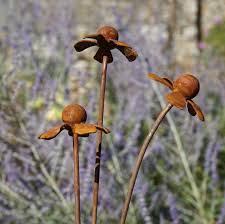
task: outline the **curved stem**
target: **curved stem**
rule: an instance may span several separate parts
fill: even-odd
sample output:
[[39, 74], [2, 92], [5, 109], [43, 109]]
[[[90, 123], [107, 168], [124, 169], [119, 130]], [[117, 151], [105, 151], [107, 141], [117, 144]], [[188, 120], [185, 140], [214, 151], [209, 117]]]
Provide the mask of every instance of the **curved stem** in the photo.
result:
[[[95, 164], [94, 179], [93, 192], [92, 219], [92, 224], [96, 224], [97, 220], [97, 216], [98, 198], [99, 187], [100, 167], [101, 152], [102, 136], [102, 131], [98, 130], [97, 132], [96, 139], [96, 159]], [[104, 105], [105, 94], [106, 84], [107, 62], [108, 58], [107, 56], [103, 56], [102, 71], [101, 83], [100, 88], [99, 107], [98, 121], [98, 125], [103, 126]]]
[[152, 139], [161, 122], [165, 116], [170, 110], [173, 106], [170, 104], [168, 104], [161, 112], [158, 116], [153, 126], [146, 137], [138, 155], [135, 166], [134, 166], [131, 177], [129, 182], [128, 191], [123, 208], [120, 221], [120, 224], [124, 224], [125, 223], [131, 199], [134, 187], [137, 177], [141, 164], [148, 146]]
[[[171, 115], [169, 114], [168, 113], [167, 119], [170, 126], [172, 132], [174, 136], [175, 141], [177, 145], [177, 152], [180, 157], [180, 158], [189, 182], [192, 189], [193, 196], [195, 199], [197, 203], [197, 209], [198, 209], [201, 220], [204, 224], [207, 223], [207, 222], [204, 217], [205, 217], [204, 207], [204, 203], [202, 201], [200, 192], [198, 186], [192, 173], [191, 170], [185, 151], [182, 144], [180, 136], [173, 119]], [[159, 100], [161, 107], [165, 107], [165, 103], [162, 96], [159, 92], [159, 90], [157, 84], [154, 82], [152, 82], [152, 86]]]
[[73, 150], [74, 168], [74, 185], [75, 203], [75, 216], [74, 223], [76, 224], [80, 224], [80, 192], [79, 175], [79, 161], [78, 144], [78, 134], [73, 133]]

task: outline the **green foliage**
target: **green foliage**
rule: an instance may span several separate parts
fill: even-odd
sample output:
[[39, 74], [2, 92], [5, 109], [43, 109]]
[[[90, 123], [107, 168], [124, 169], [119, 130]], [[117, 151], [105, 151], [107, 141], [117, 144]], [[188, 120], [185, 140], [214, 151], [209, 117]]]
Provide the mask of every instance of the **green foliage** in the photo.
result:
[[225, 56], [225, 20], [223, 23], [217, 24], [211, 29], [206, 39], [206, 42], [211, 45], [215, 49], [216, 53], [223, 54], [221, 55]]

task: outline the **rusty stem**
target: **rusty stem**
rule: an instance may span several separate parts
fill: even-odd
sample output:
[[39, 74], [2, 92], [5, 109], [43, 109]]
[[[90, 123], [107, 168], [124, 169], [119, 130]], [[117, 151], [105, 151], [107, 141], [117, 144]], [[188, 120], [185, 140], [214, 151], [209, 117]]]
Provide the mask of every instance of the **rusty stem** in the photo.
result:
[[[97, 217], [98, 197], [99, 187], [100, 167], [101, 151], [102, 137], [102, 133], [99, 129], [97, 132], [96, 139], [96, 158], [95, 165], [94, 178], [93, 193], [92, 212], [92, 224], [96, 224], [97, 222]], [[106, 83], [107, 63], [108, 58], [107, 56], [103, 56], [102, 71], [101, 83], [100, 88], [99, 107], [98, 121], [98, 125], [103, 126], [104, 105], [105, 93]]]
[[78, 144], [78, 134], [74, 133], [73, 134], [73, 150], [74, 168], [74, 185], [75, 203], [75, 216], [74, 223], [76, 224], [80, 224], [80, 191], [79, 174], [79, 161]]
[[120, 224], [125, 224], [126, 219], [129, 207], [134, 187], [137, 177], [140, 167], [146, 151], [153, 137], [161, 122], [165, 116], [170, 110], [173, 106], [170, 104], [168, 104], [160, 113], [157, 118], [151, 129], [146, 137], [138, 155], [135, 166], [134, 166], [131, 177], [129, 183], [128, 187], [128, 191], [123, 208], [120, 221]]

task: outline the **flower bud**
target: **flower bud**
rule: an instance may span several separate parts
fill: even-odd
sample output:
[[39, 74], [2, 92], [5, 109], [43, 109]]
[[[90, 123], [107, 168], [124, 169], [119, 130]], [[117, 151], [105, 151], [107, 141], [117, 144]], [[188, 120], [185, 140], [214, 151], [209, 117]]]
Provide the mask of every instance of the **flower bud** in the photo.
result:
[[66, 106], [63, 111], [62, 114], [62, 119], [64, 123], [69, 124], [78, 124], [86, 121], [87, 117], [87, 115], [85, 109], [81, 106], [77, 104], [71, 104], [67, 106]]
[[119, 37], [118, 32], [115, 28], [108, 26], [104, 26], [100, 28], [97, 32], [97, 33], [102, 35], [106, 40], [112, 39], [114, 40], [118, 40]]
[[183, 74], [176, 79], [173, 84], [174, 91], [178, 91], [179, 92], [187, 99], [191, 99], [195, 97], [198, 93], [200, 88], [200, 85], [198, 80], [195, 76], [188, 74]]

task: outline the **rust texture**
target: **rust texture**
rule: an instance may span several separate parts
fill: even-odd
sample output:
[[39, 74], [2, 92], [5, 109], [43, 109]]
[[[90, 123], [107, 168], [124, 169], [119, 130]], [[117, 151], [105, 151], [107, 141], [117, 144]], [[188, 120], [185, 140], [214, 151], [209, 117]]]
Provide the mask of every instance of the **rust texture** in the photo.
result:
[[200, 89], [200, 84], [198, 80], [194, 75], [190, 74], [183, 74], [178, 77], [175, 81], [171, 81], [169, 78], [163, 77], [159, 77], [158, 75], [150, 73], [148, 76], [149, 78], [159, 82], [163, 84], [172, 90], [172, 92], [165, 95], [166, 101], [179, 109], [184, 109], [186, 105], [190, 114], [193, 116], [197, 115], [197, 116], [201, 121], [205, 121], [204, 115], [199, 106], [192, 100], [198, 93]]
[[[96, 224], [97, 222], [97, 217], [98, 199], [99, 189], [100, 169], [101, 155], [102, 137], [102, 133], [100, 132], [98, 132], [96, 138], [96, 152], [95, 167], [94, 174], [93, 193], [93, 197], [92, 216], [92, 224]], [[107, 56], [103, 56], [102, 74], [100, 88], [99, 105], [98, 124], [98, 125], [102, 126], [103, 125], [104, 111], [105, 91], [106, 87], [106, 83], [107, 63]]]
[[85, 124], [87, 118], [87, 114], [84, 108], [81, 106], [77, 104], [71, 104], [67, 106], [63, 109], [62, 115], [62, 119], [63, 123], [60, 125], [58, 125], [43, 133], [39, 136], [39, 139], [49, 140], [56, 137], [63, 129], [67, 130], [69, 135], [73, 137], [73, 149], [74, 171], [74, 183], [75, 205], [75, 217], [74, 222], [75, 224], [79, 224], [81, 223], [80, 218], [80, 189], [79, 170], [78, 137], [87, 137], [89, 134], [97, 132], [98, 129], [100, 132], [109, 133], [109, 129], [105, 128], [100, 125], [90, 124]]
[[72, 125], [77, 123], [77, 124], [86, 122], [87, 116], [85, 109], [81, 106], [77, 104], [72, 104], [65, 107], [62, 113], [62, 121], [65, 123], [70, 124]]
[[159, 77], [158, 75], [150, 73], [148, 77], [163, 84], [173, 91], [165, 95], [165, 97], [169, 104], [161, 111], [149, 132], [144, 141], [142, 145], [138, 154], [136, 162], [132, 172], [131, 177], [129, 182], [127, 195], [125, 199], [124, 205], [121, 213], [120, 224], [125, 224], [128, 211], [132, 196], [133, 191], [139, 170], [144, 157], [146, 151], [155, 133], [163, 119], [173, 106], [178, 107], [176, 108], [183, 109], [187, 105], [189, 113], [193, 116], [197, 115], [200, 120], [204, 121], [204, 116], [201, 110], [197, 104], [192, 100], [198, 93], [200, 89], [200, 85], [198, 79], [194, 76], [190, 74], [183, 74], [178, 77], [175, 81], [171, 81], [168, 77]]
[[98, 30], [96, 34], [91, 34], [84, 37], [84, 39], [78, 42], [74, 45], [75, 50], [79, 52], [80, 52], [90, 47], [94, 46], [98, 46], [99, 48], [97, 52], [94, 57], [94, 59], [101, 63], [103, 63], [103, 57], [107, 55], [107, 63], [109, 63], [113, 62], [113, 58], [110, 50], [117, 49], [130, 61], [134, 61], [137, 57], [138, 55], [137, 53], [131, 46], [124, 42], [120, 41], [118, 41], [119, 37], [118, 31], [114, 28], [109, 26], [103, 26]]
[[[104, 102], [105, 96], [106, 82], [107, 64], [112, 63], [114, 59], [110, 50], [117, 49], [131, 62], [135, 60], [139, 54], [135, 51], [132, 47], [126, 43], [118, 40], [119, 36], [118, 31], [114, 28], [110, 26], [103, 26], [94, 34], [86, 35], [83, 40], [77, 42], [74, 47], [76, 51], [80, 52], [90, 47], [95, 46], [99, 47], [99, 48], [93, 58], [102, 64], [102, 72], [100, 88], [99, 105], [98, 121], [98, 125], [103, 126], [104, 108]], [[100, 167], [101, 156], [102, 136], [102, 132], [98, 132], [96, 139], [96, 156], [94, 176], [93, 195], [92, 218], [92, 224], [97, 224], [97, 215], [98, 199], [99, 189]]]
[[79, 159], [78, 138], [78, 134], [74, 133], [73, 138], [73, 151], [74, 169], [74, 186], [75, 204], [75, 208], [74, 212], [75, 216], [74, 222], [75, 224], [79, 224], [81, 223], [80, 216], [80, 186], [79, 169]]
[[92, 124], [85, 124], [86, 118], [87, 120], [87, 115], [85, 109], [81, 106], [77, 104], [72, 104], [65, 107], [62, 113], [62, 118], [63, 124], [59, 125], [56, 126], [43, 133], [39, 136], [39, 139], [49, 140], [56, 137], [61, 131], [65, 129], [67, 130], [69, 135], [71, 136], [74, 134], [78, 134], [79, 137], [87, 137], [89, 134], [97, 132], [97, 130], [103, 131], [106, 134], [110, 132], [109, 129], [105, 128], [100, 125]]
[[178, 91], [187, 99], [191, 99], [195, 97], [198, 93], [200, 89], [200, 85], [198, 79], [192, 75], [188, 74], [184, 74], [176, 79], [173, 84], [174, 91]]
[[[80, 52], [90, 47], [95, 46], [99, 47], [94, 57], [95, 60], [102, 64], [102, 72], [100, 88], [99, 104], [98, 123], [99, 127], [103, 125], [104, 109], [104, 102], [105, 96], [106, 82], [107, 64], [111, 63], [113, 62], [113, 58], [111, 50], [118, 49], [130, 62], [135, 60], [139, 54], [135, 51], [132, 47], [126, 43], [118, 40], [119, 36], [118, 31], [114, 27], [108, 26], [103, 26], [94, 34], [86, 35], [83, 40], [77, 42], [74, 46], [76, 51]], [[98, 197], [99, 189], [100, 167], [101, 156], [102, 136], [102, 132], [98, 132], [96, 139], [96, 156], [94, 176], [93, 195], [92, 218], [92, 224], [97, 224], [97, 217]]]
[[126, 218], [128, 213], [129, 206], [131, 201], [133, 191], [136, 181], [139, 170], [144, 157], [146, 151], [155, 133], [163, 119], [173, 106], [174, 105], [168, 104], [160, 113], [157, 118], [148, 134], [145, 139], [143, 144], [138, 154], [136, 162], [132, 172], [131, 177], [129, 182], [127, 196], [126, 196], [124, 205], [122, 211], [120, 220], [119, 224], [123, 224], [126, 222]]

